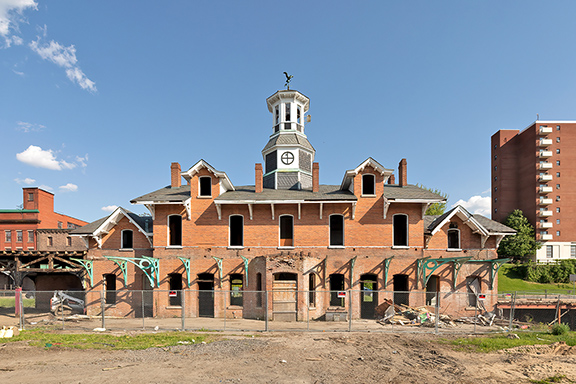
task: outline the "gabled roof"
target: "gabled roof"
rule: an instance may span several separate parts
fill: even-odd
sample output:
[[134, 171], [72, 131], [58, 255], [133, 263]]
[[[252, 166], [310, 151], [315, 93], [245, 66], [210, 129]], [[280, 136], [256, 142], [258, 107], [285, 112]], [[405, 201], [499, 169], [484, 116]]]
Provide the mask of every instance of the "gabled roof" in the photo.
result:
[[71, 235], [82, 235], [99, 236], [108, 233], [124, 216], [141, 232], [148, 237], [152, 235], [152, 218], [147, 216], [143, 217], [121, 207], [118, 207], [115, 211], [108, 216], [95, 221], [84, 226], [76, 229], [70, 232]]
[[264, 153], [271, 149], [272, 147], [277, 146], [293, 146], [298, 145], [303, 147], [315, 153], [315, 150], [308, 140], [303, 134], [291, 133], [281, 132], [270, 138], [270, 139], [262, 151]]
[[158, 203], [183, 203], [190, 198], [190, 185], [183, 185], [179, 187], [174, 187], [168, 186], [133, 199], [130, 202], [133, 204]]
[[256, 202], [297, 201], [316, 201], [320, 202], [325, 201], [357, 201], [356, 196], [347, 190], [340, 190], [339, 186], [335, 185], [319, 185], [319, 192], [313, 192], [309, 190], [281, 190], [264, 188], [261, 193], [255, 193], [255, 186], [239, 186], [233, 191], [228, 191], [213, 200], [217, 203], [237, 203]]
[[232, 183], [225, 172], [219, 171], [217, 170], [201, 158], [195, 165], [193, 165], [190, 169], [186, 171], [181, 172], [182, 177], [183, 177], [189, 182], [192, 177], [202, 169], [206, 169], [217, 177], [221, 180], [221, 184], [224, 188], [225, 191], [234, 190], [234, 187]]
[[424, 224], [428, 234], [433, 235], [437, 232], [455, 216], [459, 217], [463, 221], [474, 230], [475, 230], [486, 236], [491, 235], [512, 235], [516, 233], [515, 230], [495, 221], [478, 214], [470, 214], [466, 209], [459, 205], [439, 216], [424, 216]]
[[383, 194], [386, 199], [392, 202], [412, 202], [416, 200], [420, 202], [432, 203], [445, 201], [446, 199], [440, 195], [415, 185], [408, 185], [402, 186], [395, 184], [393, 185], [389, 184], [385, 184]]
[[340, 188], [344, 190], [344, 189], [348, 189], [352, 181], [353, 177], [364, 170], [367, 166], [371, 166], [375, 171], [380, 173], [381, 175], [385, 176], [385, 181], [389, 176], [393, 174], [394, 171], [392, 169], [388, 169], [384, 167], [379, 163], [375, 160], [370, 157], [367, 159], [354, 169], [346, 171]]

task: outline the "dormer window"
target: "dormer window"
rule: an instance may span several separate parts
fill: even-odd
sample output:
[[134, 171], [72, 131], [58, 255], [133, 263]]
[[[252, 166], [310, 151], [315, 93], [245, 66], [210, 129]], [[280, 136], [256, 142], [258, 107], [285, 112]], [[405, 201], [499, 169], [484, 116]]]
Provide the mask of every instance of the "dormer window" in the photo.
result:
[[212, 188], [212, 180], [210, 176], [203, 176], [199, 178], [199, 196], [202, 197], [211, 197], [212, 195], [211, 186]]
[[121, 248], [124, 249], [132, 249], [133, 247], [133, 231], [131, 230], [122, 230], [121, 244]]
[[366, 175], [362, 175], [362, 194], [363, 196], [367, 195], [371, 196], [375, 195], [375, 176], [371, 174], [364, 174]]

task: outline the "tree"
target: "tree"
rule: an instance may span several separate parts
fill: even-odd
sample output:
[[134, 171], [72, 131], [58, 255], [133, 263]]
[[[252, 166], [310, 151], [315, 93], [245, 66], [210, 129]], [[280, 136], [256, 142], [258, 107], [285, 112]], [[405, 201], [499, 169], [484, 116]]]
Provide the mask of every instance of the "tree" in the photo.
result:
[[[434, 203], [430, 204], [425, 213], [425, 215], [441, 215], [445, 213], [447, 205], [446, 201], [443, 202], [439, 203]], [[448, 194], [440, 191], [441, 190], [429, 188], [422, 185], [416, 185], [421, 188], [422, 188], [439, 195], [443, 197], [446, 200], [448, 199]]]
[[535, 254], [537, 250], [541, 247], [541, 244], [535, 240], [535, 233], [533, 227], [520, 209], [516, 209], [507, 217], [504, 223], [507, 226], [517, 231], [516, 235], [511, 236], [507, 236], [501, 241], [497, 252], [500, 257], [512, 257], [516, 259], [523, 259]]

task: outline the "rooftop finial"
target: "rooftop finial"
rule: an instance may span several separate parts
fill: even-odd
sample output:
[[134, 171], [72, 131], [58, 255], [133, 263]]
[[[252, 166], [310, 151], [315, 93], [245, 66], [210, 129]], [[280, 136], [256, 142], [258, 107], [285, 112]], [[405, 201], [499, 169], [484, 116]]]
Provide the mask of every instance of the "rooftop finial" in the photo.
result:
[[291, 89], [289, 88], [290, 82], [293, 77], [293, 75], [290, 75], [286, 72], [282, 72], [284, 73], [286, 77], [286, 81], [285, 85], [287, 88], [287, 90]]

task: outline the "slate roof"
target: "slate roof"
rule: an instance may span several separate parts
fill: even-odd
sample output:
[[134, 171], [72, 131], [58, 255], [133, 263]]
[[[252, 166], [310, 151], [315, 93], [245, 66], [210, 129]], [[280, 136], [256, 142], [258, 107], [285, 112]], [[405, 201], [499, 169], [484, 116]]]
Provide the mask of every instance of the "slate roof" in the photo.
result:
[[388, 199], [392, 200], [397, 199], [415, 199], [434, 200], [443, 201], [446, 199], [438, 194], [432, 192], [423, 188], [413, 185], [400, 186], [393, 184], [384, 184], [384, 196]]
[[[490, 233], [503, 233], [514, 234], [517, 232], [515, 230], [507, 226], [478, 214], [469, 214]], [[424, 225], [428, 234], [432, 232], [435, 228], [438, 225], [458, 207], [456, 207], [440, 215], [424, 215]], [[463, 207], [459, 206], [463, 210], [467, 212]]]
[[262, 193], [255, 193], [255, 186], [238, 186], [235, 191], [227, 191], [215, 199], [216, 202], [223, 201], [240, 201], [244, 200], [257, 201], [291, 200], [312, 201], [335, 201], [339, 200], [346, 201], [357, 201], [356, 196], [347, 190], [340, 190], [340, 186], [336, 185], [319, 185], [319, 192], [313, 192], [309, 190], [277, 190], [264, 188]]
[[267, 150], [276, 145], [300, 145], [310, 150], [315, 152], [315, 150], [308, 140], [304, 137], [295, 133], [282, 133], [270, 139], [264, 148], [263, 152]]
[[140, 202], [153, 201], [157, 202], [161, 201], [170, 202], [183, 202], [190, 198], [190, 185], [186, 184], [175, 188], [168, 186], [158, 190], [141, 196], [133, 199], [130, 202], [134, 204]]
[[[113, 213], [105, 217], [101, 218], [82, 227], [70, 231], [70, 234], [79, 235], [86, 235], [94, 233]], [[152, 217], [148, 216], [140, 216], [132, 212], [122, 208], [125, 213], [133, 220], [145, 231], [149, 233], [152, 232], [153, 222]]]

